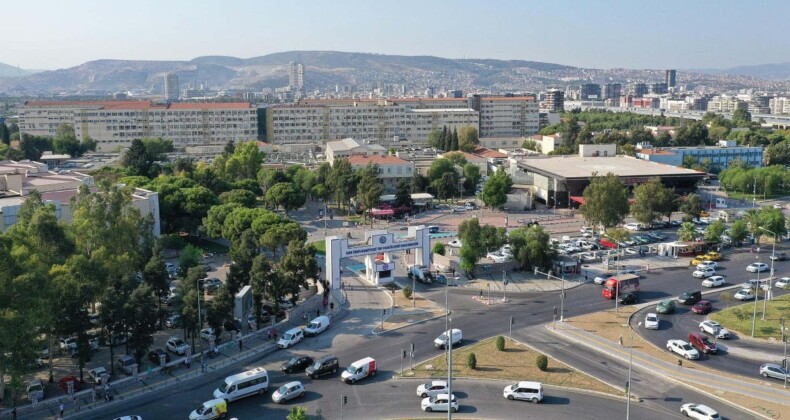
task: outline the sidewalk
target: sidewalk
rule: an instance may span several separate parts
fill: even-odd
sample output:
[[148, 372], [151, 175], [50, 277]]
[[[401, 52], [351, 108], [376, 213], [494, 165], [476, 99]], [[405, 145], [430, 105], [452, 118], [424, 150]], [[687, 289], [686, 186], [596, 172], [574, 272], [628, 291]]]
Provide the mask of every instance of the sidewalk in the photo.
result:
[[[661, 360], [638, 351], [633, 353], [633, 365], [645, 370], [666, 376], [687, 385], [697, 384], [702, 386], [713, 387], [718, 390], [731, 392], [783, 405], [790, 401], [790, 391], [779, 388], [774, 388], [698, 370], [694, 370]], [[567, 323], [559, 322], [556, 329], [552, 329], [549, 324], [545, 326], [547, 330], [570, 341], [619, 360], [625, 363], [629, 362], [629, 350], [627, 346], [621, 347], [616, 343], [583, 330]]]

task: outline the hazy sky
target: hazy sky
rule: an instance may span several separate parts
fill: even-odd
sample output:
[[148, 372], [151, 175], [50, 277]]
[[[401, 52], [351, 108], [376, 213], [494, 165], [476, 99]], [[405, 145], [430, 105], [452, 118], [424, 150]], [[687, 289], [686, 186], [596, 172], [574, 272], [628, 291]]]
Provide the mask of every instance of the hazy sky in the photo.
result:
[[64, 68], [101, 58], [145, 60], [186, 60], [205, 55], [226, 55], [244, 58], [291, 50], [328, 50], [410, 55], [433, 55], [451, 58], [489, 58], [534, 60], [587, 67], [678, 68], [726, 67], [790, 61], [790, 0], [729, 1], [689, 0], [561, 0], [543, 1], [529, 0], [447, 1], [429, 0], [363, 1], [341, 0], [214, 0], [20, 0], [3, 2], [0, 29], [0, 62], [27, 68], [48, 69]]

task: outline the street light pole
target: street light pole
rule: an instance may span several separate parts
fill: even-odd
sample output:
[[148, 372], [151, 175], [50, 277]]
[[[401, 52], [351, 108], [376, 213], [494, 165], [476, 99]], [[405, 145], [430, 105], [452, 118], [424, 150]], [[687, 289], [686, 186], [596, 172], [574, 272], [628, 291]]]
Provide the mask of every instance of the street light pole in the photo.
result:
[[[774, 262], [776, 257], [775, 250], [775, 246], [778, 239], [778, 235], [774, 232], [762, 227], [759, 228], [774, 235], [774, 241], [772, 245], [772, 249], [770, 271], [770, 275], [766, 283], [766, 287], [765, 292], [763, 309], [762, 316], [762, 320], [766, 320], [765, 316], [767, 307], [767, 302], [771, 289], [771, 282], [774, 276]], [[757, 287], [760, 287], [759, 282], [758, 283]]]
[[[757, 272], [757, 283], [755, 287], [754, 296], [753, 323], [752, 321], [751, 337], [754, 337], [755, 329], [756, 325], [756, 321], [757, 301], [758, 301], [760, 286], [759, 288], [760, 280], [760, 270], [758, 265]], [[759, 264], [759, 255], [757, 258]]]
[[[201, 309], [200, 303], [202, 292], [200, 288], [200, 285], [201, 279], [197, 279], [196, 281], [197, 291], [197, 295], [198, 317], [198, 331], [200, 330], [202, 326]], [[201, 359], [202, 357], [202, 340], [198, 340], [199, 344], [200, 344], [201, 354]]]
[[782, 340], [784, 344], [783, 365], [784, 370], [785, 369], [784, 386], [785, 390], [787, 388], [788, 378], [788, 372], [787, 349], [787, 345], [788, 339], [785, 327], [785, 319], [784, 315], [781, 319], [782, 336]]
[[452, 360], [452, 326], [450, 317], [448, 316], [450, 331], [448, 331], [448, 393], [449, 397], [448, 402], [448, 420], [452, 420], [452, 400], [453, 396], [452, 389], [452, 367], [453, 369]]
[[560, 318], [560, 322], [564, 322], [564, 300], [565, 296], [564, 281], [565, 272], [564, 271], [564, 266], [560, 269], [562, 269], [561, 290], [561, 299]]
[[[626, 382], [627, 405], [626, 420], [630, 420], [630, 409], [631, 383], [630, 385], [632, 374], [633, 347], [634, 331], [633, 329], [631, 333], [630, 345], [629, 366], [627, 384]], [[637, 328], [641, 327], [642, 322], [638, 322]]]

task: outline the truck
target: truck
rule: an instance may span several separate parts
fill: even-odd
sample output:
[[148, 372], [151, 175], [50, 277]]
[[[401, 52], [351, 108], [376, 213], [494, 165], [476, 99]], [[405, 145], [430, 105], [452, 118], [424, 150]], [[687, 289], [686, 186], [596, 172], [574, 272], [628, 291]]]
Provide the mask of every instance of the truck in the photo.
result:
[[370, 357], [366, 357], [351, 364], [341, 375], [341, 380], [349, 384], [353, 384], [357, 381], [370, 376], [374, 376], [376, 372], [376, 360]]
[[634, 274], [620, 274], [610, 277], [605, 283], [602, 292], [602, 297], [610, 299], [614, 299], [618, 296], [626, 293], [639, 291], [639, 276]]
[[409, 265], [407, 268], [407, 275], [409, 279], [413, 278], [417, 281], [427, 284], [431, 283], [433, 279], [433, 275], [430, 273], [430, 269], [426, 266], [418, 265]]

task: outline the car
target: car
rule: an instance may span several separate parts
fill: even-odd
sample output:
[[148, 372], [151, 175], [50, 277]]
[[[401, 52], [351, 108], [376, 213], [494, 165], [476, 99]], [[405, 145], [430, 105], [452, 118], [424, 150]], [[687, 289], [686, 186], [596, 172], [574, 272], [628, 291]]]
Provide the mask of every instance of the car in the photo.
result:
[[631, 231], [637, 231], [641, 230], [640, 225], [637, 223], [628, 223], [624, 225], [624, 227], [625, 229]]
[[302, 398], [305, 394], [305, 389], [302, 383], [298, 381], [293, 381], [283, 385], [275, 391], [272, 395], [272, 401], [276, 403], [283, 404], [287, 401], [296, 398]]
[[629, 247], [625, 249], [625, 253], [629, 255], [635, 255], [639, 252], [636, 249]]
[[708, 269], [708, 268], [716, 270], [718, 266], [719, 265], [715, 262], [710, 260], [705, 260], [696, 265], [698, 270]]
[[450, 397], [448, 394], [439, 394], [435, 396], [426, 398], [421, 401], [421, 409], [426, 412], [439, 411], [448, 411], [448, 409], [453, 412], [457, 412], [459, 407], [457, 398], [454, 394]]
[[769, 279], [751, 279], [739, 285], [743, 289], [748, 289], [755, 290], [759, 287], [764, 289], [765, 287], [764, 286], [768, 283]]
[[101, 384], [109, 378], [109, 372], [103, 367], [96, 367], [88, 371], [89, 377], [97, 384]]
[[706, 354], [716, 354], [718, 350], [716, 343], [712, 342], [707, 336], [702, 333], [696, 332], [692, 332], [688, 334], [689, 344], [700, 352]]
[[715, 269], [711, 268], [702, 268], [704, 269], [699, 269], [694, 271], [692, 274], [693, 277], [698, 278], [706, 278], [714, 275], [715, 273]]
[[446, 394], [448, 391], [448, 386], [447, 381], [435, 380], [418, 386], [416, 392], [417, 396], [424, 398], [435, 396], [441, 394]]
[[619, 296], [617, 300], [619, 304], [634, 304], [638, 302], [638, 296], [636, 292], [628, 292], [630, 293], [625, 293]]
[[706, 314], [712, 311], [712, 303], [709, 301], [705, 300], [701, 300], [692, 306], [691, 310], [696, 314]]
[[74, 391], [79, 391], [81, 387], [81, 384], [79, 380], [76, 376], [67, 376], [62, 378], [58, 382], [58, 387], [65, 392], [68, 392], [69, 388], [67, 383], [72, 382]]
[[152, 350], [148, 353], [148, 357], [151, 362], [158, 366], [160, 365], [160, 357], [164, 356], [165, 363], [169, 363], [171, 359], [169, 354], [164, 350], [160, 348], [157, 348]]
[[774, 205], [773, 203], [773, 208], [776, 209], [781, 209], [783, 208], [781, 204], [779, 203], [775, 203]]
[[216, 334], [216, 330], [213, 328], [204, 328], [200, 330], [200, 335], [201, 339], [211, 342], [212, 341], [217, 341], [218, 338]]
[[180, 355], [184, 355], [190, 346], [185, 342], [181, 339], [177, 337], [172, 337], [167, 340], [166, 346], [167, 350]]
[[722, 327], [718, 322], [711, 320], [705, 320], [700, 323], [699, 326], [700, 331], [706, 333], [713, 335], [720, 339], [726, 339], [730, 337], [730, 333], [727, 329]]
[[680, 413], [687, 417], [699, 420], [720, 420], [720, 416], [716, 411], [711, 408], [707, 406], [702, 404], [689, 403], [681, 406]]
[[742, 301], [750, 300], [755, 299], [755, 295], [752, 293], [751, 289], [742, 289], [740, 290], [733, 295], [734, 299]]
[[690, 266], [696, 266], [701, 263], [709, 259], [707, 257], [706, 255], [701, 255], [703, 256], [698, 256], [692, 259], [690, 263]]
[[765, 363], [760, 367], [759, 371], [762, 376], [767, 378], [768, 377], [784, 380], [786, 379], [790, 380], [790, 371], [785, 369], [780, 365], [772, 363]]
[[644, 325], [646, 329], [651, 329], [658, 330], [659, 328], [660, 321], [656, 313], [648, 313], [645, 318], [645, 320]]
[[783, 261], [787, 259], [787, 256], [785, 252], [778, 252], [776, 253], [771, 255], [769, 258], [774, 261]]
[[462, 246], [460, 239], [456, 239], [447, 243], [446, 245], [450, 247], [457, 248], [461, 248]]
[[610, 272], [606, 272], [598, 275], [593, 279], [594, 283], [598, 285], [603, 285], [610, 277], [614, 276], [614, 274]]
[[709, 287], [709, 288], [721, 286], [725, 284], [725, 280], [723, 276], [711, 276], [702, 281], [701, 285], [704, 287]]
[[75, 350], [76, 350], [77, 346], [77, 338], [75, 337], [66, 337], [68, 338], [63, 338], [59, 339], [59, 346], [60, 350], [68, 352]]
[[494, 252], [491, 252], [486, 255], [486, 257], [497, 263], [500, 263], [510, 261], [513, 259], [512, 255], [506, 254], [504, 254], [498, 251]]
[[205, 280], [204, 281], [204, 287], [205, 291], [209, 294], [212, 294], [218, 290], [223, 284], [218, 278], [216, 278], [212, 277]]
[[304, 371], [308, 367], [314, 363], [314, 358], [307, 356], [300, 356], [302, 357], [295, 356], [290, 359], [281, 365], [281, 370], [285, 373], [291, 373]]
[[535, 403], [542, 401], [543, 397], [543, 388], [541, 383], [535, 382], [522, 381], [512, 385], [506, 386], [503, 391], [503, 397], [509, 400], [516, 400], [516, 399], [528, 401]]
[[136, 415], [127, 415], [129, 416], [124, 416], [113, 419], [114, 420], [142, 420], [144, 419], [140, 416]]
[[768, 265], [764, 263], [756, 262], [757, 263], [753, 263], [749, 264], [746, 268], [746, 271], [754, 273], [767, 271], [769, 270], [769, 266]]
[[711, 251], [709, 252], [703, 256], [706, 260], [713, 261], [720, 261], [721, 259], [721, 254], [715, 251]]
[[678, 227], [681, 226], [682, 222], [681, 220], [672, 220], [671, 222], [670, 220], [670, 225], [674, 227]]
[[181, 323], [181, 319], [180, 315], [172, 315], [165, 320], [165, 325], [169, 328], [176, 328], [180, 327]]
[[656, 310], [657, 314], [667, 314], [672, 313], [674, 312], [676, 307], [675, 300], [670, 299], [662, 301], [657, 305]]
[[463, 213], [469, 210], [468, 209], [468, 208], [464, 206], [457, 206], [452, 208], [452, 213]]
[[695, 349], [688, 343], [682, 340], [669, 340], [666, 346], [668, 351], [673, 352], [689, 360], [696, 359], [700, 358], [699, 352]]
[[680, 294], [677, 299], [679, 303], [686, 305], [692, 305], [702, 300], [701, 291], [685, 291]]
[[598, 258], [596, 254], [592, 252], [586, 252], [579, 255], [580, 259], [584, 262], [593, 262], [597, 260]]
[[428, 226], [428, 230], [429, 234], [434, 234], [439, 233], [440, 229], [440, 227], [438, 226]]
[[784, 289], [790, 289], [790, 277], [783, 277], [781, 278], [775, 282], [774, 286], [777, 288]]

